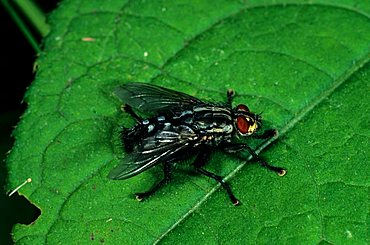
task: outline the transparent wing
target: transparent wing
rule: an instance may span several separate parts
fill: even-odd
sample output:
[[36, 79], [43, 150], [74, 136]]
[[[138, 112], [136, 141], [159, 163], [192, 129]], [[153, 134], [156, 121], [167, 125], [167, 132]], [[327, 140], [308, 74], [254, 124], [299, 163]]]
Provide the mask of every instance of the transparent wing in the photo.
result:
[[179, 92], [158, 86], [145, 83], [130, 83], [122, 85], [116, 88], [114, 92], [123, 102], [143, 112], [150, 113], [155, 113], [163, 111], [167, 111], [172, 109], [181, 107], [182, 108], [188, 107], [197, 104], [205, 104], [202, 101], [192, 96]]
[[193, 148], [195, 136], [192, 130], [188, 128], [177, 127], [176, 130], [165, 130], [157, 132], [154, 136], [151, 136], [144, 139], [139, 149], [135, 149], [135, 151], [124, 158], [118, 166], [109, 173], [108, 177], [112, 179], [126, 179], [134, 176], [154, 166], [158, 163], [166, 161], [172, 161], [178, 158], [180, 159], [185, 152], [189, 152], [190, 148]]

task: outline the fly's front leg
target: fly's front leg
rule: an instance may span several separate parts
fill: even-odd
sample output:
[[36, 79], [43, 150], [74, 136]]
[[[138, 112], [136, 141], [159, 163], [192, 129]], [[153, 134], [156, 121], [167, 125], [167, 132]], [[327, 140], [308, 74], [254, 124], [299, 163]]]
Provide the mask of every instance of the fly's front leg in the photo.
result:
[[246, 149], [252, 156], [261, 166], [266, 168], [277, 173], [279, 176], [283, 176], [287, 173], [286, 169], [279, 167], [277, 167], [270, 165], [256, 154], [255, 151], [246, 144], [236, 144], [228, 143], [223, 145], [222, 144], [222, 149], [227, 152], [229, 153], [233, 153]]
[[255, 134], [251, 135], [252, 138], [259, 139], [268, 139], [274, 137], [276, 137], [278, 135], [278, 131], [275, 129], [271, 129], [264, 131], [263, 134], [259, 135]]
[[207, 162], [209, 158], [211, 151], [209, 148], [205, 148], [200, 150], [200, 152], [193, 163], [196, 171], [199, 173], [214, 179], [215, 180], [225, 189], [232, 203], [236, 206], [240, 204], [239, 200], [235, 197], [228, 183], [225, 182], [222, 177], [208, 171], [203, 168], [202, 168]]
[[235, 94], [235, 91], [232, 89], [228, 89], [227, 92], [227, 102], [230, 108], [232, 108], [232, 101]]
[[148, 197], [154, 193], [163, 186], [168, 183], [171, 179], [172, 171], [171, 167], [172, 167], [171, 163], [166, 162], [165, 161], [163, 170], [164, 174], [164, 178], [153, 186], [151, 189], [145, 192], [141, 193], [136, 193], [136, 198], [138, 201], [142, 201], [143, 199]]

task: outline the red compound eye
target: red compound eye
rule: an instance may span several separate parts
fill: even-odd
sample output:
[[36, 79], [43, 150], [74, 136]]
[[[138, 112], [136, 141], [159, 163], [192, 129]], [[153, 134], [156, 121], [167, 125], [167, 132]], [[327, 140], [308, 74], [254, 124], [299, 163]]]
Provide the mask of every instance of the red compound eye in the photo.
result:
[[242, 111], [249, 112], [249, 108], [245, 105], [243, 104], [241, 104], [237, 106], [237, 110], [240, 111], [238, 110]]
[[242, 116], [238, 116], [236, 122], [237, 128], [241, 134], [247, 134], [250, 126], [250, 124], [247, 120], [246, 117]]

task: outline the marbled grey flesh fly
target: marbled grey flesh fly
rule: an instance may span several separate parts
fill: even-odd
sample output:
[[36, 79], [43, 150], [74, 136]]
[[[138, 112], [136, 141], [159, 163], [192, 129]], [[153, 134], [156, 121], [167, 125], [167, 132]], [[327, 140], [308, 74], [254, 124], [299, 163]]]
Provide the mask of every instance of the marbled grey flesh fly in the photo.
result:
[[[267, 130], [261, 134], [254, 134], [261, 126], [261, 116], [251, 112], [246, 105], [241, 104], [233, 108], [232, 101], [234, 94], [232, 90], [227, 90], [227, 102], [223, 103], [206, 102], [186, 94], [147, 83], [128, 83], [115, 89], [115, 94], [124, 104], [124, 109], [138, 122], [131, 128], [122, 130], [121, 139], [128, 155], [109, 173], [109, 178], [118, 180], [130, 178], [143, 172], [158, 164], [163, 164], [164, 178], [146, 192], [136, 194], [136, 198], [140, 201], [149, 196], [171, 180], [173, 167], [178, 161], [195, 156], [193, 164], [195, 171], [216, 180], [226, 191], [233, 204], [238, 205], [239, 201], [234, 195], [228, 183], [224, 181], [222, 177], [208, 171], [204, 168], [213, 150], [219, 149], [228, 153], [234, 153], [245, 150], [249, 152], [256, 161], [262, 166], [277, 173], [281, 176], [285, 175], [286, 170], [279, 167], [272, 166], [259, 157], [251, 147], [244, 143], [234, 143], [233, 139], [238, 136], [250, 137], [260, 139], [267, 139], [276, 135], [277, 130]], [[143, 118], [134, 111], [149, 115], [149, 118]]]

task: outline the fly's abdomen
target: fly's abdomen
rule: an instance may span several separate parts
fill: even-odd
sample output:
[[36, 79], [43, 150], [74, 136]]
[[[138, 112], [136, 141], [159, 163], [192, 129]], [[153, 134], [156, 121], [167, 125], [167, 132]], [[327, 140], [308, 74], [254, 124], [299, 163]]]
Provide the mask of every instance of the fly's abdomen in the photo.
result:
[[[179, 125], [174, 126], [171, 119], [167, 116], [160, 115], [149, 119], [145, 119], [141, 121], [133, 127], [129, 129], [123, 129], [121, 137], [127, 151], [131, 152], [137, 147], [143, 149], [149, 147], [153, 144], [159, 144], [164, 143], [167, 141], [173, 141], [173, 137], [180, 137], [178, 134], [179, 129]], [[186, 138], [189, 133], [185, 131], [183, 133]]]
[[152, 134], [154, 130], [159, 130], [157, 129], [161, 127], [162, 121], [165, 119], [162, 117], [155, 117], [151, 119], [145, 119], [140, 122], [133, 127], [128, 129], [123, 129], [121, 136], [122, 141], [125, 147], [126, 151], [131, 152], [132, 152], [137, 145], [141, 145], [143, 140], [151, 134]]

